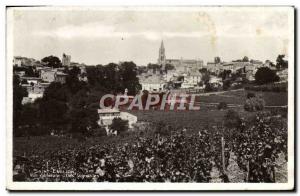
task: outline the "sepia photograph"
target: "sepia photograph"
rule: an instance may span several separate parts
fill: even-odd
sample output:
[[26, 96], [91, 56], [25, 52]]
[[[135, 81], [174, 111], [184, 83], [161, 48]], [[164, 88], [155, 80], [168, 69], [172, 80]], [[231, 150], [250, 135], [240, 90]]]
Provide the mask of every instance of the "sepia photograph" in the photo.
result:
[[162, 191], [271, 190], [293, 190], [295, 178], [294, 136], [295, 132], [294, 93], [295, 10], [293, 6], [151, 6], [113, 7], [66, 6], [12, 7], [6, 6], [6, 13], [6, 163], [6, 189], [14, 190]]

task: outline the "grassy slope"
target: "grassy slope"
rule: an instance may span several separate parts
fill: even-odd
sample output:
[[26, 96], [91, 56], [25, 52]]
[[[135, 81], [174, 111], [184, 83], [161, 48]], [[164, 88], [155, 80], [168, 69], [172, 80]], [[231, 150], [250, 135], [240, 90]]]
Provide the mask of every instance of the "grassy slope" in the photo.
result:
[[[197, 101], [208, 103], [218, 103], [223, 101], [224, 102], [232, 104], [236, 104], [243, 105], [245, 102], [247, 94], [247, 93], [251, 91], [240, 90], [241, 91], [226, 92], [222, 94], [213, 95], [205, 96], [197, 96]], [[288, 94], [285, 92], [257, 92], [252, 91], [253, 92], [257, 95], [262, 95], [266, 103], [266, 106], [280, 106], [287, 105], [287, 100]]]

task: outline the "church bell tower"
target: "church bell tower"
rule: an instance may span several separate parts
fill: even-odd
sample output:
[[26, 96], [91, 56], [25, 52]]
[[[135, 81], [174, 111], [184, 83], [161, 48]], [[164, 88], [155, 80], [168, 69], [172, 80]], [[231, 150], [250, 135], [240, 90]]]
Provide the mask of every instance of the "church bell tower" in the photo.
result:
[[159, 53], [158, 64], [163, 66], [164, 67], [166, 63], [166, 61], [165, 50], [163, 41], [162, 40], [161, 45], [159, 49]]

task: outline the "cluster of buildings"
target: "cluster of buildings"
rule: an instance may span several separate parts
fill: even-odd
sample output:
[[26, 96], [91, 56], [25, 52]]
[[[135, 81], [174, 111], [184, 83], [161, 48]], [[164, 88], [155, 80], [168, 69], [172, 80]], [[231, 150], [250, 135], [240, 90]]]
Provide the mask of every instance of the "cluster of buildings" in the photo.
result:
[[[200, 68], [203, 67], [203, 61], [199, 59], [182, 59], [184, 58], [176, 59], [166, 59], [165, 48], [162, 40], [159, 50], [159, 56], [157, 62], [157, 64], [161, 67], [161, 71], [157, 71], [149, 69], [148, 68], [148, 72], [140, 74], [139, 77], [140, 84], [142, 85], [142, 90], [146, 90], [152, 92], [156, 92], [163, 91], [167, 86], [168, 82], [172, 81], [181, 85], [182, 88], [196, 88], [201, 80], [202, 75], [199, 71]], [[172, 65], [173, 69], [167, 69], [165, 68]]]
[[[181, 89], [199, 89], [200, 91], [205, 88], [205, 84], [201, 83], [204, 73], [199, 70], [204, 69], [211, 73], [209, 82], [212, 86], [217, 87], [221, 87], [223, 84], [222, 78], [218, 76], [225, 70], [228, 71], [232, 74], [240, 73], [243, 77], [249, 81], [255, 81], [255, 74], [259, 68], [263, 67], [267, 67], [273, 70], [276, 70], [276, 67], [268, 60], [264, 62], [257, 60], [239, 60], [228, 62], [222, 62], [220, 57], [215, 57], [214, 62], [208, 62], [204, 66], [203, 60], [197, 59], [166, 59], [166, 53], [163, 40], [159, 49], [159, 53], [157, 63], [160, 67], [160, 70], [153, 70], [150, 68], [147, 69], [149, 70], [138, 75], [139, 79], [142, 86], [142, 90], [146, 90], [150, 92], [157, 92], [166, 90], [168, 87], [168, 83], [171, 82]], [[281, 79], [281, 80], [286, 81], [287, 79], [287, 71], [279, 71], [277, 73]], [[242, 81], [242, 78], [238, 78], [237, 82]], [[165, 69], [171, 65], [172, 69]]]
[[[13, 58], [13, 65], [20, 69], [15, 69], [14, 72], [15, 75], [19, 75], [20, 79], [21, 85], [27, 89], [28, 95], [27, 97], [24, 97], [22, 103], [24, 104], [33, 102], [38, 98], [42, 97], [45, 90], [50, 84], [52, 82], [58, 82], [64, 84], [66, 81], [67, 74], [65, 72], [65, 67], [71, 66], [75, 66], [77, 65], [80, 69], [82, 73], [86, 71], [85, 65], [80, 64], [71, 62], [71, 55], [62, 54], [62, 63], [63, 67], [58, 68], [48, 67], [42, 62], [36, 60], [32, 58], [22, 57], [17, 56]], [[26, 76], [25, 72], [23, 68], [27, 68], [30, 67], [36, 73], [36, 77]], [[82, 80], [88, 80], [85, 78], [79, 78]]]

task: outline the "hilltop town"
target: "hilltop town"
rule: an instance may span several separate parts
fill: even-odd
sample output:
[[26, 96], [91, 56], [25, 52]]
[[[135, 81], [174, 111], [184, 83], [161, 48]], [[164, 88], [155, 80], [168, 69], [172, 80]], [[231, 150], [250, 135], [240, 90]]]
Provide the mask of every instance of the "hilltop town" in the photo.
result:
[[[284, 58], [284, 55], [279, 55], [276, 62], [271, 62], [269, 59], [264, 62], [246, 57], [228, 62], [223, 62], [221, 57], [215, 57], [213, 62], [207, 62], [205, 66], [203, 60], [197, 59], [186, 59], [182, 58], [174, 59], [166, 59], [166, 50], [162, 41], [159, 49], [157, 62], [148, 64], [147, 66], [136, 66], [136, 73], [141, 87], [141, 91], [146, 90], [150, 92], [159, 92], [172, 91], [194, 93], [217, 92], [217, 91], [242, 88], [249, 84], [255, 83], [255, 74], [261, 68], [265, 68], [271, 70], [278, 76], [277, 80], [272, 82], [283, 83], [287, 82], [288, 70], [287, 62]], [[82, 63], [71, 62], [71, 55], [62, 54], [62, 59], [52, 56], [39, 60], [25, 57], [15, 56], [13, 60], [14, 74], [19, 76], [22, 87], [26, 88], [28, 92], [28, 96], [23, 98], [23, 104], [34, 102], [37, 98], [41, 98], [45, 89], [52, 82], [58, 82], [64, 84], [69, 70], [74, 67], [79, 68], [78, 80], [88, 82], [86, 68], [93, 66]], [[122, 62], [117, 63], [122, 65]], [[122, 89], [123, 93], [126, 90]]]

